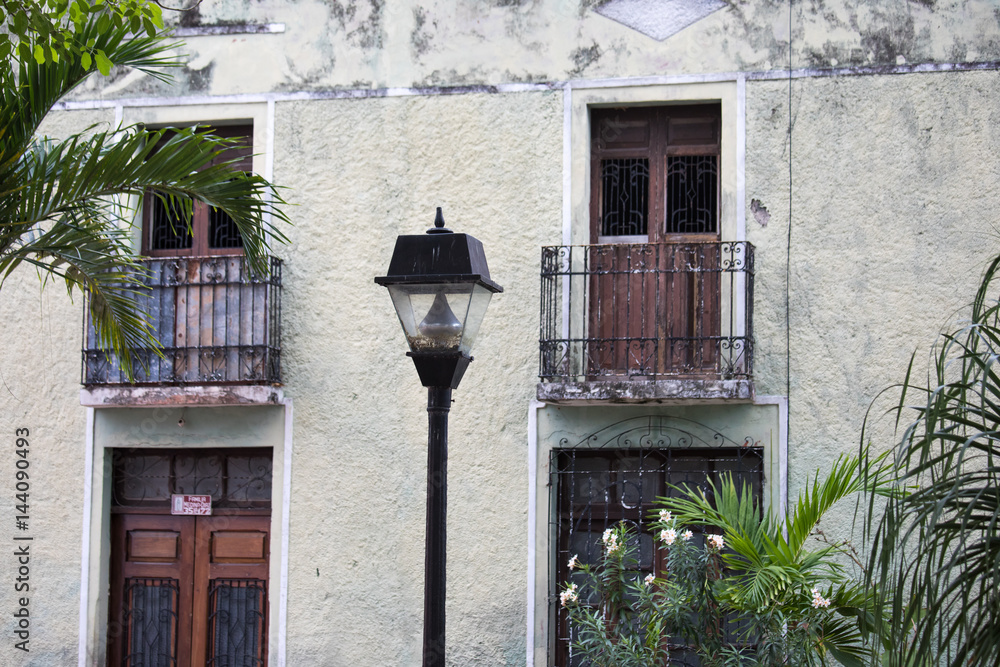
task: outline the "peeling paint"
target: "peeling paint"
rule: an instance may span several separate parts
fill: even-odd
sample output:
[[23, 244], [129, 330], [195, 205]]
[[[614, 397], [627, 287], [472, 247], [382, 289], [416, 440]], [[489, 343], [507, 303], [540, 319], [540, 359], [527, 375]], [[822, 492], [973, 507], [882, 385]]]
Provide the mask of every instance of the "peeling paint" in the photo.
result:
[[762, 228], [767, 227], [771, 217], [771, 215], [765, 206], [761, 203], [759, 199], [753, 198], [750, 207], [756, 221]]

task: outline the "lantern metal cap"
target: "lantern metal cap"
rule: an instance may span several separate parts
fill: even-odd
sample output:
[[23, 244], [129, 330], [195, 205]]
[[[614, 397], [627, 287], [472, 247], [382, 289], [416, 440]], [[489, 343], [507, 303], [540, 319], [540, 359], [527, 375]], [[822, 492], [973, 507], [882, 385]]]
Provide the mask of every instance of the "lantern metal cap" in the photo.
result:
[[491, 280], [482, 243], [470, 235], [451, 232], [442, 226], [445, 224], [439, 207], [434, 227], [422, 235], [398, 235], [387, 275], [373, 279], [377, 284], [385, 286], [397, 284], [432, 283], [436, 284], [457, 283], [476, 283], [495, 293], [503, 292], [503, 287]]

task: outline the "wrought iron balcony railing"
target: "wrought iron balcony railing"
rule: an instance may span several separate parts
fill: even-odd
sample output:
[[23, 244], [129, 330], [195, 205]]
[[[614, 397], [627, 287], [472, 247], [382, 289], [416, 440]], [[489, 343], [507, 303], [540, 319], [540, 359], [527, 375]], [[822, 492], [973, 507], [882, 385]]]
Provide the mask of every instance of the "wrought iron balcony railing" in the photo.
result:
[[659, 243], [543, 247], [541, 275], [540, 377], [543, 382], [586, 382], [616, 380], [663, 380], [671, 378], [705, 380], [750, 380], [752, 373], [752, 316], [754, 268], [754, 247], [747, 242]]
[[[147, 259], [141, 261], [148, 271], [141, 281], [149, 288], [137, 297], [164, 349], [162, 358], [149, 349], [136, 350], [139, 361], [135, 369], [135, 385], [241, 384], [280, 384], [281, 259], [271, 258], [266, 276], [251, 276], [242, 256], [224, 257], [179, 257]], [[98, 350], [94, 328], [85, 308], [82, 383], [89, 386], [129, 384], [114, 355]]]

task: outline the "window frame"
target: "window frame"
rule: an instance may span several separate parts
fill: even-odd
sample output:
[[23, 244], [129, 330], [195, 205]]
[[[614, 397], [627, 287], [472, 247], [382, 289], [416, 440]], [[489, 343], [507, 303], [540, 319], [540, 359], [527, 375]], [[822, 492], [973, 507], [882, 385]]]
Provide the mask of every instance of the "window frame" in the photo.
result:
[[[721, 228], [721, 137], [722, 115], [720, 102], [700, 102], [689, 104], [589, 106], [591, 139], [590, 147], [590, 237], [593, 243], [643, 243], [667, 240], [674, 242], [702, 242], [719, 240]], [[669, 170], [668, 164], [671, 157], [715, 157], [715, 230], [710, 232], [682, 233], [668, 231], [666, 222]], [[648, 181], [646, 215], [646, 233], [637, 235], [607, 235], [603, 233], [603, 202], [604, 198], [602, 162], [610, 159], [646, 159], [648, 167]], [[644, 140], [616, 145], [613, 127], [616, 123], [648, 128]], [[699, 141], [696, 137], [673, 136], [677, 128], [700, 125], [711, 134], [711, 139]]]
[[629, 84], [623, 79], [620, 86], [612, 82], [596, 82], [592, 85], [576, 84], [566, 93], [570, 96], [565, 106], [565, 134], [564, 165], [568, 185], [564, 193], [563, 244], [586, 245], [591, 243], [592, 140], [591, 113], [592, 109], [679, 105], [688, 107], [704, 104], [717, 104], [720, 112], [718, 183], [719, 219], [718, 241], [745, 241], [745, 213], [742, 169], [744, 148], [741, 86], [736, 79], [727, 81]]
[[[168, 248], [154, 249], [152, 239], [154, 231], [153, 216], [162, 204], [154, 194], [148, 192], [142, 197], [141, 216], [140, 252], [143, 256], [154, 257], [184, 257], [239, 256], [243, 255], [243, 246], [235, 247], [218, 248], [210, 246], [211, 216], [211, 207], [200, 201], [193, 201], [191, 225], [192, 245], [188, 248]], [[253, 172], [254, 134], [254, 125], [251, 121], [235, 124], [199, 123], [195, 125], [199, 129], [209, 129], [215, 134], [224, 138], [235, 139], [245, 138], [247, 141], [221, 153], [212, 160], [212, 165], [236, 159], [233, 169], [247, 173]], [[178, 219], [172, 222], [178, 231], [185, 226], [184, 220]]]

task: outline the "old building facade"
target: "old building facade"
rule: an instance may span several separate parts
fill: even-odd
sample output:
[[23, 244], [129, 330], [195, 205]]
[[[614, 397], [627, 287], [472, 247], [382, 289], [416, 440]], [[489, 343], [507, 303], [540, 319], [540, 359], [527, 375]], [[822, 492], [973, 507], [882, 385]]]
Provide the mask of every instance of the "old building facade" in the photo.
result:
[[[399, 0], [206, 0], [177, 21], [190, 60], [169, 86], [131, 71], [93, 79], [49, 116], [44, 131], [56, 135], [121, 124], [210, 125], [242, 139], [241, 166], [282, 186], [293, 223], [266, 276], [249, 279], [225, 222], [202, 211], [190, 240], [177, 237], [151, 201], [133, 225], [136, 248], [152, 268], [149, 311], [168, 353], [131, 387], [89, 340], [80, 307], [27, 271], [7, 279], [0, 302], [0, 430], [13, 448], [17, 428], [30, 432], [31, 651], [15, 650], [17, 596], [11, 584], [1, 593], [4, 665], [115, 664], [141, 650], [171, 652], [179, 665], [251, 658], [270, 665], [417, 665], [421, 648], [426, 424], [425, 394], [409, 361], [390, 300], [372, 278], [384, 274], [396, 235], [422, 233], [442, 206], [448, 226], [483, 241], [493, 277], [506, 291], [493, 298], [451, 413], [448, 527], [448, 663], [456, 665], [571, 665], [556, 593], [568, 556], [589, 553], [603, 529], [622, 518], [642, 525], [650, 501], [673, 485], [731, 470], [756, 487], [765, 505], [780, 510], [813, 475], [856, 446], [869, 403], [972, 295], [981, 269], [995, 253], [1000, 151], [1000, 19], [990, 2], [743, 2], [727, 0]], [[211, 517], [170, 515], [173, 493], [213, 495]], [[0, 480], [15, 511], [14, 454], [9, 452]], [[828, 530], [847, 537], [852, 514], [845, 510]], [[658, 567], [645, 541], [643, 568]], [[18, 565], [7, 557], [2, 565], [12, 582]]]

